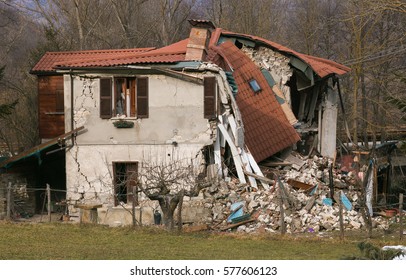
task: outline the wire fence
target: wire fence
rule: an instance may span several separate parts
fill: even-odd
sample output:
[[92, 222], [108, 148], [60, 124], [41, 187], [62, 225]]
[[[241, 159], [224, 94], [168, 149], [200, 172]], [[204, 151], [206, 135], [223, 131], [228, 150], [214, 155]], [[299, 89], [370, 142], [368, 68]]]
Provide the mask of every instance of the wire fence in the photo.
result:
[[[0, 199], [0, 212], [4, 210], [6, 220], [14, 220], [20, 218], [28, 218], [39, 210], [41, 217], [45, 216], [44, 220], [51, 222], [51, 214], [56, 213], [68, 215], [68, 204], [66, 200], [67, 191], [59, 189], [52, 189], [50, 185], [40, 187], [16, 186], [9, 182], [8, 187], [0, 187], [0, 193], [6, 194], [4, 198]], [[404, 206], [403, 192], [397, 196], [391, 195], [391, 201], [395, 201], [396, 196], [398, 203], [385, 204], [386, 210], [382, 210], [382, 206], [376, 205], [372, 207], [374, 214], [382, 215], [391, 220], [394, 227], [399, 229], [399, 237], [402, 241], [404, 233]], [[286, 233], [285, 210], [286, 201], [290, 199], [283, 187], [278, 187], [278, 196], [280, 200], [280, 232], [282, 235]], [[369, 208], [362, 202], [357, 210], [357, 212], [362, 213], [367, 229], [368, 238], [372, 236], [372, 215], [369, 215]], [[343, 212], [343, 200], [337, 201], [339, 208], [338, 216], [340, 227], [340, 237], [344, 239], [345, 231], [344, 227], [346, 223]], [[134, 213], [133, 218], [133, 223], [138, 225], [142, 222], [135, 218], [135, 209], [130, 210], [125, 208], [130, 214]]]
[[[404, 215], [405, 217], [403, 193], [400, 193], [399, 196], [392, 195], [392, 201], [396, 201], [395, 198], [397, 198], [398, 203], [387, 203], [383, 206], [379, 205], [372, 206], [371, 208], [367, 207], [365, 201], [361, 201], [357, 206], [357, 211], [364, 221], [364, 225], [367, 230], [366, 233], [368, 238], [372, 238], [373, 232], [372, 233], [373, 223], [373, 218], [381, 217], [386, 220], [392, 229], [390, 232], [399, 231], [399, 239], [402, 241], [406, 233], [404, 227]], [[287, 233], [286, 211], [289, 210], [291, 197], [279, 179], [277, 186], [277, 197], [279, 201], [279, 231], [282, 236]], [[349, 235], [349, 231], [344, 230], [349, 223], [345, 216], [344, 206], [345, 202], [342, 196], [341, 195], [336, 201], [339, 209], [337, 214], [338, 218], [340, 234], [340, 238], [344, 239], [345, 235]], [[308, 211], [313, 207], [315, 200], [313, 200]], [[312, 200], [312, 197], [308, 200], [308, 201]]]
[[0, 200], [0, 212], [3, 212], [3, 216], [8, 220], [14, 220], [22, 218], [30, 218], [36, 214], [47, 215], [50, 222], [51, 213], [59, 213], [64, 214], [67, 210], [67, 205], [65, 200], [66, 196], [66, 190], [56, 189], [51, 189], [50, 185], [38, 187], [28, 186], [25, 184], [13, 184], [9, 182], [7, 187], [0, 188], [0, 193], [3, 196]]

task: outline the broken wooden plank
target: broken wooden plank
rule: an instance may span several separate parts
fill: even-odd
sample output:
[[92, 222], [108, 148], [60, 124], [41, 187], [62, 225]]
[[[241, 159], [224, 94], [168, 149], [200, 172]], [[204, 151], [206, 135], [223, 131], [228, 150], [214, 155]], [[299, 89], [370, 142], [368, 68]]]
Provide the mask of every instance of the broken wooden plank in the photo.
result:
[[257, 175], [252, 173], [245, 170], [244, 169], [244, 173], [248, 176], [250, 176], [254, 178], [260, 180], [258, 181], [265, 182], [267, 184], [274, 184], [275, 182], [274, 180], [267, 178], [266, 177]]
[[285, 160], [291, 163], [292, 163], [292, 168], [294, 168], [296, 170], [300, 170], [305, 163], [306, 162], [296, 157], [291, 154], [289, 154]]
[[[249, 151], [247, 147], [247, 154], [249, 162], [255, 174], [262, 177], [265, 177], [262, 172], [257, 163], [250, 152]], [[260, 180], [261, 183], [266, 190], [270, 189], [269, 188], [269, 184], [262, 180]]]
[[304, 208], [308, 213], [311, 210], [315, 203], [316, 199], [315, 195], [314, 197], [313, 195], [307, 202], [305, 207]]
[[216, 140], [214, 142], [214, 159], [216, 166], [217, 164], [218, 170], [218, 174], [221, 178], [223, 176], [222, 163], [221, 153], [220, 150], [220, 135], [217, 130]]
[[75, 129], [71, 131], [59, 136], [52, 139], [44, 143], [38, 145], [34, 147], [15, 156], [11, 157], [6, 160], [2, 161], [0, 164], [0, 168], [4, 167], [8, 164], [17, 161], [21, 159], [32, 155], [42, 150], [60, 142], [70, 138], [75, 134], [84, 129], [84, 125], [80, 127]]
[[245, 184], [246, 182], [245, 176], [242, 167], [242, 163], [239, 152], [238, 152], [237, 148], [228, 133], [223, 124], [219, 123], [218, 122], [218, 127], [223, 136], [229, 145], [231, 151], [233, 156], [234, 164], [236, 168], [237, 174], [240, 181], [240, 183]]
[[289, 162], [279, 162], [267, 161], [263, 161], [265, 162], [261, 162], [261, 166], [270, 167], [275, 167], [290, 166], [293, 164]]
[[[249, 174], [245, 173], [246, 171], [251, 174], [252, 170], [250, 165], [249, 162], [248, 156], [244, 150], [245, 149], [241, 149], [241, 157], [245, 167], [243, 170], [246, 175], [248, 175]], [[249, 179], [250, 185], [254, 188], [258, 188], [255, 178], [252, 176], [248, 176], [248, 181]]]
[[298, 121], [295, 116], [290, 107], [286, 101], [285, 97], [283, 93], [277, 85], [273, 85], [272, 89], [276, 96], [277, 96], [282, 99], [281, 102], [284, 101], [280, 105], [286, 117], [291, 125], [293, 125], [297, 123]]
[[226, 230], [235, 228], [245, 224], [250, 223], [256, 221], [256, 219], [250, 219], [248, 220], [247, 220], [237, 223], [226, 226], [220, 229], [221, 231], [225, 231]]

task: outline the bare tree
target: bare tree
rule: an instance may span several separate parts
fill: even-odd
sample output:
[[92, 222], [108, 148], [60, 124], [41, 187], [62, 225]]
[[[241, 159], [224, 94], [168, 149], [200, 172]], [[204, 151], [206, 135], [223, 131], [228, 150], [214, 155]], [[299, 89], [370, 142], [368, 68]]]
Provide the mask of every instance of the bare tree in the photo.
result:
[[207, 180], [204, 172], [197, 172], [198, 168], [193, 164], [192, 160], [179, 160], [166, 163], [153, 164], [144, 162], [141, 167], [140, 177], [140, 189], [149, 199], [158, 201], [163, 213], [163, 221], [166, 228], [172, 230], [174, 227], [174, 211], [178, 206], [179, 202], [183, 200], [183, 196], [194, 197], [198, 196], [201, 190], [213, 185], [216, 182]]
[[0, 2], [0, 51], [1, 71], [0, 78], [0, 103], [10, 110], [0, 116], [0, 141], [7, 145], [9, 152], [14, 153], [32, 146], [36, 144], [38, 139], [36, 118], [31, 116], [37, 116], [36, 93], [36, 89], [33, 77], [28, 74], [29, 68], [29, 58], [30, 50], [35, 47], [37, 40], [35, 34], [37, 34], [36, 24], [31, 18], [27, 17], [18, 10], [12, 6], [12, 2]]

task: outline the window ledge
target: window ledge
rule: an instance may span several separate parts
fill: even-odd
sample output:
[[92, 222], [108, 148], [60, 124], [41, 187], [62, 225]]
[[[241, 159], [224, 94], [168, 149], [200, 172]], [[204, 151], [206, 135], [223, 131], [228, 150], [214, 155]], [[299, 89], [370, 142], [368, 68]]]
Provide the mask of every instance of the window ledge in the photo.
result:
[[129, 121], [133, 120], [137, 120], [139, 118], [135, 117], [112, 117], [111, 120], [115, 121], [126, 120], [131, 120]]

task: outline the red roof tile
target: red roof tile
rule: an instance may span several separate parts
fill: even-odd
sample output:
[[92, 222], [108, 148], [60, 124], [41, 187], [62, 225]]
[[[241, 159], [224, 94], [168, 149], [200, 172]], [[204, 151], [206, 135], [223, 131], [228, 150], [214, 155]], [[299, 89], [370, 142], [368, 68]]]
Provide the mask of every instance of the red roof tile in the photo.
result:
[[351, 69], [345, 66], [330, 60], [308, 55], [300, 53], [281, 45], [271, 41], [256, 36], [236, 33], [222, 30], [215, 33], [213, 33], [217, 36], [212, 36], [211, 45], [218, 41], [220, 34], [250, 39], [254, 41], [257, 41], [269, 46], [274, 49], [278, 50], [280, 52], [290, 54], [295, 56], [303, 61], [309, 65], [318, 76], [322, 78], [332, 74], [342, 75], [350, 71]]
[[[288, 121], [265, 78], [258, 67], [240, 50], [231, 42], [226, 42], [218, 46], [212, 46], [209, 56], [219, 61], [219, 57], [215, 58], [216, 54], [227, 60], [230, 65], [234, 70], [233, 75], [238, 87], [238, 92], [236, 101], [241, 113], [245, 131], [245, 140], [248, 147], [257, 162], [261, 161], [282, 150], [296, 143], [300, 138], [298, 134]], [[255, 79], [263, 90], [255, 94], [248, 83], [251, 79]]]
[[[73, 51], [71, 52], [49, 52], [45, 54], [32, 70], [33, 73], [55, 71], [55, 67], [105, 67], [135, 64], [150, 63], [171, 63], [185, 60], [186, 50], [188, 39], [186, 39], [159, 49], [147, 48], [112, 50]], [[255, 36], [230, 32], [217, 28], [213, 30], [210, 41], [210, 46], [216, 45], [221, 35], [238, 37], [250, 39], [264, 44], [283, 53], [293, 55], [310, 65], [310, 66], [321, 78], [334, 73], [340, 75], [344, 74], [350, 70], [349, 68], [329, 60], [303, 54], [299, 53], [288, 48], [268, 40]]]
[[43, 57], [39, 61], [33, 68], [31, 71], [34, 73], [41, 72], [51, 72], [56, 70], [55, 66], [73, 61], [82, 61], [104, 59], [118, 57], [135, 55], [141, 53], [155, 49], [153, 48], [137, 48], [135, 49], [122, 49], [100, 50], [73, 51], [55, 52], [49, 52], [45, 53]]
[[189, 39], [186, 39], [159, 49], [154, 49], [147, 51], [134, 54], [120, 55], [109, 57], [99, 58], [91, 60], [87, 60], [67, 61], [56, 66], [61, 67], [107, 67], [125, 65], [148, 63], [171, 63], [185, 60], [186, 46]]

